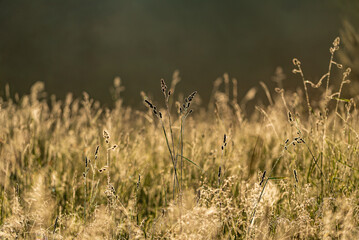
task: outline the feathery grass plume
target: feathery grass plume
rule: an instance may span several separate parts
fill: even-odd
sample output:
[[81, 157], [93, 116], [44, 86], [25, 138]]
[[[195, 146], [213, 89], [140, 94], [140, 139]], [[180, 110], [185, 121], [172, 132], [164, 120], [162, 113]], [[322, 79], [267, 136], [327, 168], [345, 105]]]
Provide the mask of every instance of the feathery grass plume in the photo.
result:
[[233, 88], [233, 93], [232, 91], [233, 98], [233, 102], [234, 106], [236, 104], [238, 104], [238, 83], [237, 79], [233, 78], [232, 80]]
[[225, 93], [229, 98], [229, 87], [230, 89], [229, 84], [230, 80], [229, 79], [229, 75], [228, 73], [224, 73], [223, 76], [225, 87]]
[[209, 110], [213, 110], [215, 103], [215, 96], [219, 88], [223, 81], [223, 79], [221, 78], [217, 78], [213, 83], [212, 94], [211, 92], [210, 99], [208, 105]]
[[285, 80], [286, 79], [286, 75], [284, 74], [283, 69], [282, 67], [278, 66], [275, 71], [275, 75], [272, 77], [272, 81], [276, 83], [277, 84], [277, 88], [282, 89], [283, 89], [283, 80]]
[[245, 104], [250, 101], [254, 99], [257, 93], [257, 89], [254, 87], [250, 89], [249, 89], [246, 94], [241, 101], [240, 104], [241, 107], [244, 108]]
[[[20, 201], [19, 192], [18, 192], [17, 188], [12, 189], [13, 193], [13, 199], [8, 203], [11, 208], [11, 215], [7, 217], [0, 227], [0, 237], [6, 239], [15, 239], [21, 237], [26, 237], [25, 232], [28, 231], [29, 216], [26, 214], [24, 209]], [[4, 205], [2, 205], [1, 211], [3, 211]]]
[[172, 79], [170, 88], [172, 93], [174, 92], [177, 85], [181, 80], [180, 73], [177, 69], [176, 72], [175, 70], [172, 76]]
[[126, 87], [122, 86], [122, 82], [120, 77], [115, 77], [113, 82], [113, 86], [110, 90], [113, 100], [115, 101], [116, 107], [118, 107], [120, 108], [122, 104], [121, 93], [122, 92], [126, 89], [124, 88]]
[[35, 184], [32, 191], [28, 192], [29, 196], [29, 200], [30, 212], [29, 211], [30, 221], [33, 221], [32, 232], [36, 237], [43, 237], [48, 235], [48, 227], [52, 217], [52, 211], [44, 211], [46, 208], [53, 209], [54, 205], [54, 202], [51, 196], [49, 191], [47, 191], [45, 183], [45, 176], [42, 174], [38, 174], [40, 175], [34, 176]]
[[258, 110], [260, 112], [266, 117], [269, 122], [269, 124], [273, 130], [277, 138], [279, 138], [279, 136], [271, 119], [264, 109], [258, 106], [256, 106], [256, 110]]

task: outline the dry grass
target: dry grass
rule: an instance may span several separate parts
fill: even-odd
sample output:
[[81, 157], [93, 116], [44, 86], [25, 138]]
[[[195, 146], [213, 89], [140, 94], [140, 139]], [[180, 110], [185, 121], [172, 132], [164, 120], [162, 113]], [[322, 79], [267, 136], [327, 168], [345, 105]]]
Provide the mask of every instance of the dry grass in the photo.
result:
[[[246, 104], [254, 98], [256, 90], [252, 88], [242, 100], [237, 98], [237, 81], [227, 75], [215, 81], [211, 99], [207, 108], [201, 107], [200, 98], [193, 93], [185, 99], [178, 98], [174, 91], [179, 78], [177, 71], [169, 89], [162, 80], [162, 88], [165, 98], [164, 102], [147, 98], [144, 92], [144, 109], [136, 110], [123, 106], [120, 96], [122, 89], [120, 79], [115, 79], [113, 91], [115, 107], [111, 109], [104, 108], [85, 93], [83, 99], [73, 99], [70, 93], [64, 102], [52, 98], [49, 104], [44, 99], [44, 85], [36, 82], [28, 96], [12, 99], [7, 96], [0, 101], [0, 239], [254, 239], [355, 239], [359, 232], [359, 169], [357, 96], [346, 100], [342, 91], [349, 87], [350, 70], [336, 62], [336, 53], [339, 49], [339, 39], [336, 39], [330, 49], [329, 69], [318, 82], [305, 79], [305, 66], [294, 59], [294, 73], [299, 73], [300, 77], [290, 76], [298, 81], [298, 90], [294, 92], [284, 91], [281, 87], [285, 77], [280, 68], [274, 78], [278, 85], [276, 92], [261, 84], [270, 102], [269, 106], [258, 105], [252, 114], [246, 113]], [[317, 92], [318, 98], [309, 95], [308, 89]]]

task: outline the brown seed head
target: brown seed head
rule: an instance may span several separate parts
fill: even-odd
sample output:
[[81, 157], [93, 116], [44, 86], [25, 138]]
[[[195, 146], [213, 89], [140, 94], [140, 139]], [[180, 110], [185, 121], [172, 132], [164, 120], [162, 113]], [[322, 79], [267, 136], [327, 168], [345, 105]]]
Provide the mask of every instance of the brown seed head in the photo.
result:
[[145, 100], [145, 103], [151, 108], [153, 108], [154, 107], [152, 103], [147, 100]]
[[298, 179], [296, 170], [294, 169], [293, 173], [294, 172], [295, 181], [298, 183]]
[[167, 85], [165, 83], [164, 79], [161, 79], [161, 88], [163, 93], [165, 93], [166, 89], [167, 89]]

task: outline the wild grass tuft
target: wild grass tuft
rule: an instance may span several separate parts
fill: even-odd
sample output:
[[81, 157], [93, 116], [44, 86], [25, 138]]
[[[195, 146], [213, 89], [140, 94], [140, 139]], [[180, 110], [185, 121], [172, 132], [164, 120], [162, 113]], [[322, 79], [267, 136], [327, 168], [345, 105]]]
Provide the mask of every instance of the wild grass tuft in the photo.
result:
[[53, 97], [47, 102], [43, 83], [35, 83], [28, 95], [11, 99], [9, 86], [5, 87], [5, 98], [0, 100], [0, 239], [356, 239], [359, 233], [359, 154], [358, 95], [349, 95], [349, 89], [357, 80], [352, 69], [336, 60], [341, 51], [340, 39], [336, 38], [330, 47], [328, 71], [319, 79], [309, 80], [304, 75], [305, 65], [293, 58], [294, 73], [299, 75], [298, 89], [294, 90], [283, 89], [287, 77], [279, 67], [272, 78], [276, 85], [274, 90], [265, 82], [260, 83], [266, 95], [268, 105], [257, 103], [253, 112], [248, 111], [256, 96], [258, 87], [253, 87], [240, 99], [241, 82], [227, 74], [215, 81], [209, 103], [200, 104], [200, 94], [195, 91], [184, 96], [174, 91], [181, 78], [176, 70], [168, 87], [164, 79], [160, 80], [160, 89], [164, 96], [164, 104], [141, 93], [146, 108], [136, 110], [123, 105], [120, 93], [124, 90], [120, 79], [116, 77], [112, 91], [114, 103], [112, 108], [103, 107], [85, 92], [82, 99], [74, 99], [70, 93], [63, 102]]

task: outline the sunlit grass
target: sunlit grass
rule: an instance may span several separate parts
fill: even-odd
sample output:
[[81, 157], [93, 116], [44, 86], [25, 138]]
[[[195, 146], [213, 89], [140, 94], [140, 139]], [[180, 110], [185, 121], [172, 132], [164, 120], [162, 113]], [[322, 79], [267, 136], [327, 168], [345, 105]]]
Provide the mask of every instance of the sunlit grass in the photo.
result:
[[[246, 104], [255, 98], [256, 90], [251, 88], [242, 100], [237, 95], [240, 83], [226, 75], [215, 82], [210, 103], [202, 103], [190, 85], [184, 99], [174, 92], [179, 77], [177, 72], [169, 89], [162, 79], [161, 84], [165, 99], [150, 99], [142, 92], [144, 108], [136, 110], [122, 105], [120, 94], [123, 89], [119, 79], [115, 79], [112, 91], [115, 100], [113, 109], [104, 108], [85, 93], [82, 99], [73, 99], [70, 93], [63, 102], [52, 97], [49, 104], [44, 97], [44, 85], [36, 82], [30, 94], [19, 99], [12, 99], [7, 95], [1, 100], [0, 123], [0, 239], [24, 238], [29, 239], [253, 239], [355, 239], [359, 232], [359, 196], [358, 125], [357, 96], [345, 99], [341, 90], [349, 86], [350, 69], [335, 61], [340, 41], [338, 37], [331, 46], [328, 72], [318, 81], [307, 81], [300, 60], [293, 59], [294, 73], [298, 75], [298, 90], [294, 92], [282, 90], [283, 73], [278, 70], [275, 79], [278, 87], [272, 90], [261, 83], [270, 104], [266, 106], [258, 104], [252, 114], [246, 113]], [[320, 98], [309, 96], [308, 88], [314, 88]], [[341, 82], [336, 87], [333, 82]], [[339, 80], [333, 81], [339, 75]]]

